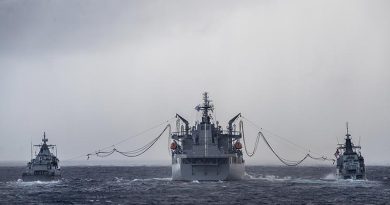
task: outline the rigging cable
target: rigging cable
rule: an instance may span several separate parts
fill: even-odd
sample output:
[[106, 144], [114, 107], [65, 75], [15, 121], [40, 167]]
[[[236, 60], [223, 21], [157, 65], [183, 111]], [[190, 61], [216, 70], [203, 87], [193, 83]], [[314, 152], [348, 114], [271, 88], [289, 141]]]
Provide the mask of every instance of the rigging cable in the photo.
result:
[[309, 155], [310, 154], [306, 154], [303, 159], [300, 160], [295, 162], [288, 160], [284, 159], [278, 155], [275, 151], [271, 146], [264, 136], [262, 132], [258, 132], [261, 134], [262, 138], [266, 144], [273, 153], [281, 162], [287, 166], [296, 166], [302, 163]]
[[257, 125], [255, 123], [248, 119], [243, 116], [242, 117], [242, 118], [251, 124], [255, 127], [262, 131], [266, 132], [271, 135], [276, 137], [298, 148], [303, 151], [302, 153], [307, 154], [305, 153], [310, 152], [318, 155], [321, 156], [322, 154], [317, 153], [313, 152], [310, 150], [302, 146], [297, 144], [292, 141], [285, 138], [272, 132]]
[[139, 136], [156, 128], [159, 127], [164, 124], [168, 123], [172, 120], [176, 118], [174, 117], [171, 118], [154, 126], [141, 132], [137, 134], [124, 139], [110, 146], [108, 146], [104, 148], [103, 148], [99, 150], [104, 150], [109, 148], [111, 147], [115, 147], [115, 146], [127, 141], [128, 140]]
[[[278, 155], [274, 149], [270, 144], [261, 131], [259, 131], [255, 142], [255, 146], [252, 153], [248, 153], [245, 139], [243, 123], [244, 122], [240, 121], [239, 126], [240, 131], [242, 134], [244, 145], [245, 151], [248, 156], [251, 157], [255, 154], [256, 151], [258, 146], [259, 138], [262, 137], [262, 138], [268, 147], [273, 153], [281, 162], [287, 166], [296, 166], [300, 164], [308, 158], [310, 158], [315, 160], [332, 161], [334, 164], [335, 160], [333, 159], [328, 159], [328, 158], [324, 156], [318, 157], [313, 157], [310, 153], [310, 149], [309, 152], [305, 154], [305, 155], [301, 160], [295, 161], [285, 159]], [[303, 147], [296, 144], [287, 140], [285, 140], [301, 148], [301, 149], [305, 149]], [[252, 122], [242, 116], [243, 119], [245, 119], [250, 122], [257, 127], [261, 129], [263, 129], [257, 126]]]
[[100, 157], [107, 157], [115, 153], [115, 152], [127, 157], [136, 157], [141, 155], [150, 149], [161, 137], [165, 132], [168, 128], [169, 132], [169, 135], [171, 135], [171, 127], [169, 123], [160, 134], [155, 138], [145, 145], [140, 148], [134, 150], [128, 151], [121, 151], [115, 148], [109, 151], [96, 151], [95, 153], [91, 153], [87, 154], [88, 160], [90, 156], [94, 155]]
[[248, 119], [243, 116], [240, 116], [255, 127], [262, 131], [264, 131], [268, 133], [273, 136], [277, 137], [282, 140], [302, 150], [304, 152], [300, 152], [304, 154], [309, 153], [313, 153], [317, 155], [321, 156], [323, 155], [312, 151], [311, 150], [304, 147], [295, 143], [294, 142], [283, 137], [272, 132], [257, 125], [255, 123]]
[[[149, 128], [138, 133], [137, 134], [124, 139], [112, 145], [99, 149], [99, 151], [105, 150], [109, 148], [114, 147], [117, 145], [122, 143], [130, 139], [135, 138], [144, 134], [150, 131], [159, 127], [164, 124], [168, 123], [172, 120], [176, 118], [174, 117], [171, 118], [160, 123]], [[84, 154], [81, 154], [81, 155], [70, 158], [62, 161], [69, 161], [83, 157], [87, 156]], [[107, 154], [109, 153], [108, 151]], [[102, 151], [101, 153], [103, 153]], [[90, 155], [86, 155], [88, 156]]]
[[284, 164], [288, 166], [296, 166], [300, 164], [308, 158], [310, 158], [316, 160], [321, 160], [326, 161], [324, 160], [335, 162], [335, 160], [333, 159], [328, 159], [328, 158], [324, 156], [320, 157], [314, 157], [308, 153], [300, 160], [299, 161], [295, 161], [287, 160], [279, 156], [271, 146], [263, 134], [264, 133], [258, 132], [262, 134], [261, 135], [264, 141], [269, 148], [280, 161]]
[[242, 135], [243, 140], [244, 144], [244, 148], [246, 153], [249, 157], [252, 157], [256, 152], [258, 145], [260, 136], [260, 132], [258, 133], [255, 143], [254, 148], [252, 152], [248, 152], [245, 138], [243, 123], [242, 119], [239, 123], [239, 131]]

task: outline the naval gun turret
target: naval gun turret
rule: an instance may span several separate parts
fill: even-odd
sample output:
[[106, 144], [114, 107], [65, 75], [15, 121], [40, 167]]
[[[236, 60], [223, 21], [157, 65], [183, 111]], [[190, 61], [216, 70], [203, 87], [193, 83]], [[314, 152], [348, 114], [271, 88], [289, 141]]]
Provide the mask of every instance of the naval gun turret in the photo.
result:
[[338, 144], [338, 146], [335, 155], [337, 159], [337, 176], [342, 179], [366, 179], [365, 172], [365, 168], [364, 159], [361, 153], [361, 146], [355, 146], [352, 142], [351, 136], [349, 133], [348, 122], [346, 125], [347, 130], [346, 134], [345, 143], [343, 144]]
[[186, 125], [182, 129], [172, 133], [171, 138], [172, 142], [170, 147], [172, 155], [172, 179], [175, 180], [236, 180], [240, 179], [244, 176], [245, 166], [240, 140], [242, 136], [240, 132], [236, 131], [233, 127], [233, 123], [241, 114], [237, 115], [229, 121], [228, 130], [223, 130], [221, 126], [217, 122], [213, 122], [210, 112], [214, 112], [214, 105], [212, 104], [206, 91], [203, 95], [203, 103], [195, 107], [195, 110], [202, 113], [202, 117], [200, 122], [196, 122], [194, 126], [191, 127], [186, 119], [177, 114], [178, 122], [182, 121]]

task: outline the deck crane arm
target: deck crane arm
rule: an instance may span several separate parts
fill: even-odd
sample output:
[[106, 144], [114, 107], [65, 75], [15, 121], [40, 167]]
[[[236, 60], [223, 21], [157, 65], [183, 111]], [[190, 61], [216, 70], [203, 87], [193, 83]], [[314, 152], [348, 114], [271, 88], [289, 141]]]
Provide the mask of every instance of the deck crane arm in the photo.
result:
[[180, 119], [180, 120], [184, 122], [185, 126], [185, 130], [187, 136], [189, 132], [189, 125], [188, 121], [178, 114], [176, 114], [176, 117]]
[[232, 125], [237, 118], [241, 116], [241, 113], [238, 114], [230, 120], [228, 124], [228, 128], [231, 135], [233, 129]]

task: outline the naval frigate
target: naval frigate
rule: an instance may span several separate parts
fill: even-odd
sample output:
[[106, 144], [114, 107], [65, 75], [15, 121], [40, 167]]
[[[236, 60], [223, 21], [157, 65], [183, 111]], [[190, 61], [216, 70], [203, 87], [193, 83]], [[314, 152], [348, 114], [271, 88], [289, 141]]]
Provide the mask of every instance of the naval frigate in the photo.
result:
[[[242, 136], [240, 132], [235, 130], [236, 126], [232, 124], [240, 117], [239, 113], [228, 122], [227, 130], [223, 130], [217, 121], [214, 123], [212, 122], [213, 118], [210, 112], [213, 112], [214, 107], [210, 100], [207, 91], [203, 95], [203, 103], [195, 107], [197, 111], [202, 113], [202, 117], [201, 122], [195, 122], [195, 125], [190, 128], [189, 122], [178, 114], [176, 116], [178, 119], [177, 123], [178, 131], [171, 134], [171, 138], [172, 142], [170, 147], [172, 155], [172, 180], [178, 180], [191, 181], [195, 180], [202, 181], [213, 180], [211, 181], [226, 180], [239, 180], [244, 176], [245, 170], [245, 162], [243, 158], [242, 147], [240, 140]], [[185, 124], [180, 126], [180, 122]]]
[[39, 180], [42, 181], [46, 181], [58, 179], [61, 177], [61, 170], [59, 166], [59, 159], [57, 158], [57, 154], [52, 153], [51, 150], [57, 152], [56, 145], [47, 144], [48, 139], [46, 138], [45, 131], [42, 140], [43, 144], [33, 146], [39, 149], [39, 153], [27, 163], [26, 169], [23, 173], [22, 177], [23, 181], [35, 181]]
[[348, 122], [347, 124], [347, 131], [345, 140], [345, 144], [338, 144], [338, 145], [335, 155], [337, 159], [337, 175], [339, 179], [366, 179], [365, 172], [365, 168], [364, 159], [360, 152], [361, 146], [355, 146], [352, 142], [351, 136], [348, 129]]

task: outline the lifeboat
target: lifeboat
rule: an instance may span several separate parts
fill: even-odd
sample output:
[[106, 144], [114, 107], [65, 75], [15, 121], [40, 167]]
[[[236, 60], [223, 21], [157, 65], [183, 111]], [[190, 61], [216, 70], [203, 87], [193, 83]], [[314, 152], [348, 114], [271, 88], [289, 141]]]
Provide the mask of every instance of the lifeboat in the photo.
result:
[[175, 141], [171, 143], [170, 148], [170, 149], [175, 150], [176, 150], [177, 146], [177, 143]]
[[238, 149], [242, 149], [242, 144], [238, 141], [234, 144], [234, 148], [240, 150]]

